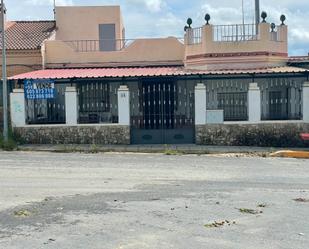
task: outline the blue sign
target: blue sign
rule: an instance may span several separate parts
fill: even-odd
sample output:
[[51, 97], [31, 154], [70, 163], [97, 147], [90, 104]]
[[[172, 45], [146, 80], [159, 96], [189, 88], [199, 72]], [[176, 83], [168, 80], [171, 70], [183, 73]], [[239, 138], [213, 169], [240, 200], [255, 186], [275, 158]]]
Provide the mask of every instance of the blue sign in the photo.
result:
[[25, 98], [28, 99], [51, 99], [55, 98], [55, 85], [53, 80], [45, 79], [47, 80], [43, 80], [39, 79], [41, 80], [24, 80], [24, 84]]

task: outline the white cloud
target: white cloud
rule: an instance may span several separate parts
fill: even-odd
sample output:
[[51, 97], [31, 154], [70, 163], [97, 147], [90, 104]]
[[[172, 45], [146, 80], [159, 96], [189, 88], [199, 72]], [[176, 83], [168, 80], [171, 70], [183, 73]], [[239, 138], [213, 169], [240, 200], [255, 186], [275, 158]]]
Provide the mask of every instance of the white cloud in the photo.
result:
[[[49, 6], [54, 4], [54, 0], [26, 0], [27, 5], [28, 4], [35, 5], [45, 6]], [[73, 0], [56, 0], [56, 5], [60, 5], [62, 6], [69, 5], [73, 5]]]
[[160, 18], [159, 19], [155, 24], [158, 29], [162, 35], [163, 36], [170, 36], [174, 35], [175, 36], [179, 36], [177, 35], [181, 32], [178, 32], [183, 30], [182, 27], [184, 25], [184, 21], [172, 13], [169, 12], [164, 16]]
[[143, 5], [151, 12], [158, 12], [162, 11], [163, 7], [165, 6], [165, 2], [162, 0], [128, 0], [128, 2], [139, 5]]

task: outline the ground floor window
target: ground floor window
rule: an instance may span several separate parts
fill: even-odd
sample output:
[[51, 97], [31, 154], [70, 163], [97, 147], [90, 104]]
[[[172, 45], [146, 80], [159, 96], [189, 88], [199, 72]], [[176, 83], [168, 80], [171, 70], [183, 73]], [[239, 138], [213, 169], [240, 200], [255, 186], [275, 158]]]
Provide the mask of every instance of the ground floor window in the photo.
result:
[[118, 123], [118, 94], [117, 92], [120, 85], [119, 83], [103, 82], [82, 82], [77, 84], [78, 97], [79, 103], [78, 107], [79, 113], [79, 123], [83, 124], [92, 123]]
[[66, 84], [55, 84], [55, 97], [52, 99], [26, 99], [26, 124], [64, 124], [66, 120], [65, 119], [65, 94]]
[[243, 121], [248, 119], [248, 111], [247, 96], [248, 96], [247, 92], [235, 92], [233, 93], [218, 93], [218, 107], [219, 109], [224, 111], [224, 120], [227, 121]]
[[298, 120], [302, 119], [302, 81], [297, 80], [281, 79], [271, 79], [266, 82], [260, 84], [261, 93], [262, 115], [262, 120]]

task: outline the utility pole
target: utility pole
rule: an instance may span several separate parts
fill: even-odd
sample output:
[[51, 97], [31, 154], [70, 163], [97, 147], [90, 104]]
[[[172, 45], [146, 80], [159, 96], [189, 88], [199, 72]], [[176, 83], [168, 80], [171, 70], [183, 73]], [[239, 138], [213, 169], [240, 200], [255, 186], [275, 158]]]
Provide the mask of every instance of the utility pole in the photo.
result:
[[56, 0], [54, 0], [53, 3], [53, 9], [54, 17], [54, 21], [56, 18]]
[[8, 140], [8, 103], [7, 78], [7, 74], [6, 55], [6, 45], [5, 26], [5, 17], [6, 11], [3, 0], [1, 0], [1, 13], [2, 25], [1, 29], [2, 39], [2, 73], [3, 93], [3, 137], [5, 142], [9, 141]]

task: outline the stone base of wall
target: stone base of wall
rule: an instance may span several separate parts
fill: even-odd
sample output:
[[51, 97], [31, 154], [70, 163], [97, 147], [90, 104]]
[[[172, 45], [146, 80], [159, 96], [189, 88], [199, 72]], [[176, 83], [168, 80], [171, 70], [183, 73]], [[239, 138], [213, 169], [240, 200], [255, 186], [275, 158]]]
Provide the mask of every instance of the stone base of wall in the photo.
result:
[[303, 133], [309, 133], [309, 123], [294, 123], [271, 123], [249, 124], [218, 124], [212, 125], [212, 124], [196, 126], [196, 143], [200, 145], [236, 146], [250, 146], [273, 147], [309, 147], [308, 142], [301, 141], [300, 134]]
[[112, 125], [91, 125], [69, 126], [63, 126], [59, 125], [51, 126], [34, 126], [29, 126], [14, 128], [14, 133], [17, 139], [26, 144], [87, 144], [110, 145], [126, 145], [130, 144], [130, 126]]

